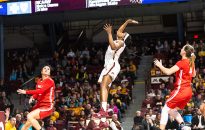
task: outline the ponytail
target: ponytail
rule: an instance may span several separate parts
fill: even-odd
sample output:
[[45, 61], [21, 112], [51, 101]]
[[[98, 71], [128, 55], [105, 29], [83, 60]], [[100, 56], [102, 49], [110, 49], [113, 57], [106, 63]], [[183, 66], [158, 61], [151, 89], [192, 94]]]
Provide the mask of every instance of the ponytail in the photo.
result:
[[186, 57], [189, 59], [190, 63], [190, 68], [196, 67], [195, 66], [195, 61], [196, 57], [194, 53], [194, 47], [188, 44], [186, 44], [184, 48], [184, 50], [186, 53]]
[[195, 67], [195, 61], [196, 57], [194, 53], [191, 53], [191, 57], [189, 58], [190, 62], [190, 67], [192, 67], [190, 68]]

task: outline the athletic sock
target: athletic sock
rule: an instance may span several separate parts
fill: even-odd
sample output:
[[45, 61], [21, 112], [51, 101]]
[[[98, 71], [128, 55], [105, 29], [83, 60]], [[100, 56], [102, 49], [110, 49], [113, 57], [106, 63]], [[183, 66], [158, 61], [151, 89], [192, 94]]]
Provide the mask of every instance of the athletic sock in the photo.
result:
[[104, 111], [108, 110], [107, 109], [107, 102], [102, 102], [101, 104]]

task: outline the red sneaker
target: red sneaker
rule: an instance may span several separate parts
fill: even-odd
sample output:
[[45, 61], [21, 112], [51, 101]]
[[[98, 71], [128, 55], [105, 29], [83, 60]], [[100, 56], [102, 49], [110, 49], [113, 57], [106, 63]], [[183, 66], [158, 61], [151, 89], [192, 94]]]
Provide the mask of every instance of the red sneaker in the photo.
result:
[[103, 111], [105, 110], [101, 108], [99, 112], [97, 113], [99, 113], [101, 117], [109, 117], [109, 115], [107, 111]]
[[110, 117], [108, 113], [108, 112], [105, 111], [101, 108], [99, 112], [97, 113], [92, 114], [92, 117], [97, 118]]
[[99, 125], [99, 127], [102, 129], [110, 127], [108, 126], [110, 125], [106, 122], [108, 121], [103, 122], [101, 121]]

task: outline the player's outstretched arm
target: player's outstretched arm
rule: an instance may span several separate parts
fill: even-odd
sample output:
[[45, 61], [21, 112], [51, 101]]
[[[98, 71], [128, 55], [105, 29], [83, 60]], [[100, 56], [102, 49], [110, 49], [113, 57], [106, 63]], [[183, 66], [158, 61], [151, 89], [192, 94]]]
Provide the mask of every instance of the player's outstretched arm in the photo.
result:
[[110, 45], [112, 50], [116, 50], [117, 48], [117, 47], [114, 43], [113, 37], [112, 34], [112, 26], [109, 24], [105, 24], [103, 29], [107, 32], [108, 36], [109, 45]]
[[154, 61], [154, 63], [164, 74], [169, 75], [173, 74], [174, 73], [179, 70], [179, 67], [176, 65], [172, 66], [174, 67], [168, 68], [164, 67], [161, 62], [162, 61], [158, 61], [156, 58]]
[[117, 35], [121, 36], [124, 31], [126, 27], [129, 23], [138, 24], [138, 21], [131, 19], [127, 19], [129, 20], [125, 20], [127, 21], [123, 23], [120, 27], [117, 32]]

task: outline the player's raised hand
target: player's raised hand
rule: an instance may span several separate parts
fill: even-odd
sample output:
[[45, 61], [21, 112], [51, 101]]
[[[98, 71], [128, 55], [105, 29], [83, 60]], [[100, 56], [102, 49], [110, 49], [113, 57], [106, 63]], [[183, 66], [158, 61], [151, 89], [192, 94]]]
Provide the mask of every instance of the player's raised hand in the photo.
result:
[[108, 34], [112, 33], [112, 26], [109, 24], [105, 24], [103, 28]]
[[128, 23], [139, 24], [139, 22], [135, 20], [131, 19], [128, 19], [127, 21]]

